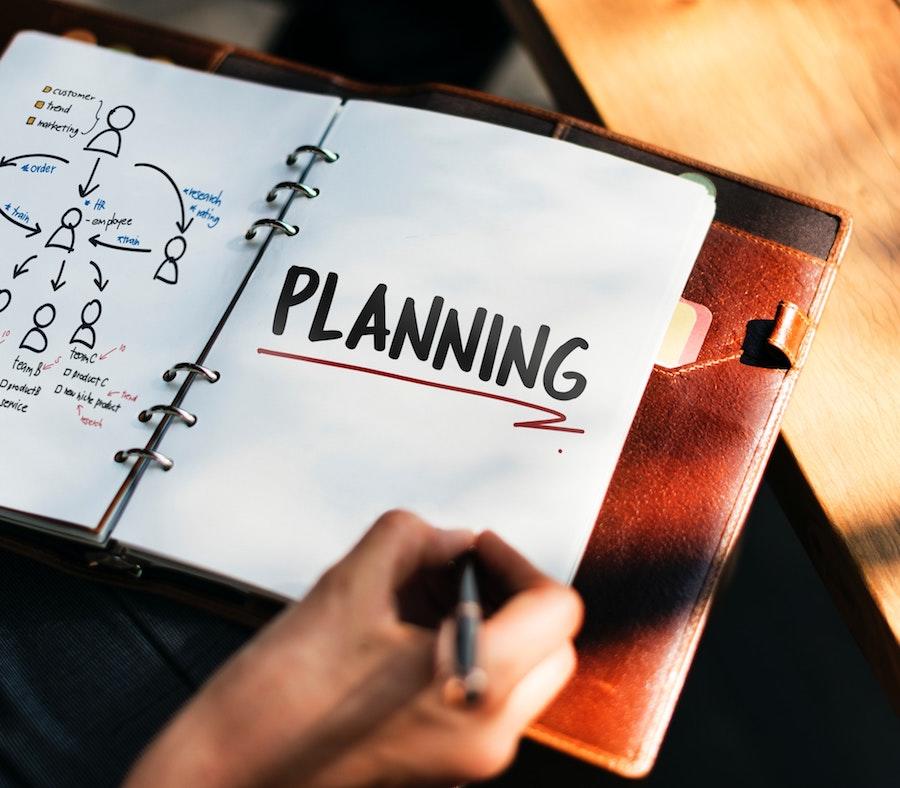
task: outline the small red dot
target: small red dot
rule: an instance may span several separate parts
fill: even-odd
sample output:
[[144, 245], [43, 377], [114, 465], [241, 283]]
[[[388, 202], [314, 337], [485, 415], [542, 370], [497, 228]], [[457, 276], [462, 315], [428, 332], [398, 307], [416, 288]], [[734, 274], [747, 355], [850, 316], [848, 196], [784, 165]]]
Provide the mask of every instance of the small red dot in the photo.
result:
[[561, 454], [563, 453], [563, 451], [560, 447], [560, 449], [558, 449], [558, 453]]

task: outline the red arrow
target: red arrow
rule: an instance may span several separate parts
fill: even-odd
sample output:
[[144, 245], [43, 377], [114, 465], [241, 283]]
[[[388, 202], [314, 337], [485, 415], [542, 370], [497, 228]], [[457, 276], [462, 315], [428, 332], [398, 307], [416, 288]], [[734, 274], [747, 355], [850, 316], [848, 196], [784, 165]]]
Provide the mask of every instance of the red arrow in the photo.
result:
[[266, 348], [257, 348], [257, 353], [273, 357], [321, 365], [378, 376], [389, 379], [484, 398], [538, 411], [547, 415], [541, 418], [514, 422], [513, 427], [583, 434], [585, 429], [569, 426], [561, 426], [566, 420], [566, 415], [560, 411], [541, 405], [489, 392], [465, 388], [435, 381], [421, 379], [386, 371], [319, 358], [289, 353]]

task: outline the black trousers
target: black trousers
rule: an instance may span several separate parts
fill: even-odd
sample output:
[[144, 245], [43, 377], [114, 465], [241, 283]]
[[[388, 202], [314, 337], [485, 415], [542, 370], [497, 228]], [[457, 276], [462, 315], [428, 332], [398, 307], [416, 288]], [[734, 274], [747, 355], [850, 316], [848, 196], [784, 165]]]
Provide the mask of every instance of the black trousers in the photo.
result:
[[161, 726], [193, 693], [208, 675], [253, 633], [248, 629], [148, 594], [104, 586], [59, 573], [34, 561], [0, 551], [0, 786], [103, 786], [119, 784], [138, 754]]

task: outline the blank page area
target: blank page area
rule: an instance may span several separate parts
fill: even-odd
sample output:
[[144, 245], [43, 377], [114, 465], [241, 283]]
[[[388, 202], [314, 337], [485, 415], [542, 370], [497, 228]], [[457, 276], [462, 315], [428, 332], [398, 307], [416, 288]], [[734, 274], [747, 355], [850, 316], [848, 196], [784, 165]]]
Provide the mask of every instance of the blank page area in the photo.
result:
[[[302, 227], [299, 237], [274, 239], [207, 361], [223, 375], [217, 385], [194, 385], [184, 405], [200, 418], [195, 429], [172, 428], [161, 448], [177, 462], [171, 474], [150, 468], [115, 534], [123, 542], [286, 596], [301, 594], [386, 508], [408, 507], [438, 526], [494, 529], [559, 580], [570, 580], [584, 549], [665, 329], [711, 220], [714, 203], [698, 184], [567, 143], [428, 112], [352, 100], [341, 112], [326, 141], [341, 159], [313, 166], [308, 183], [322, 190], [319, 198], [295, 200], [288, 218]], [[435, 358], [452, 309], [465, 343], [482, 308], [484, 321], [472, 358], [460, 361], [451, 348], [442, 364]], [[438, 311], [432, 343], [405, 341], [391, 353], [405, 305], [423, 331], [432, 308]], [[277, 305], [288, 275], [289, 308], [278, 326]], [[492, 364], [489, 337], [498, 315], [503, 317]], [[384, 349], [376, 345], [384, 301]], [[524, 352], [516, 365], [516, 333]], [[544, 353], [532, 353], [541, 338]]]

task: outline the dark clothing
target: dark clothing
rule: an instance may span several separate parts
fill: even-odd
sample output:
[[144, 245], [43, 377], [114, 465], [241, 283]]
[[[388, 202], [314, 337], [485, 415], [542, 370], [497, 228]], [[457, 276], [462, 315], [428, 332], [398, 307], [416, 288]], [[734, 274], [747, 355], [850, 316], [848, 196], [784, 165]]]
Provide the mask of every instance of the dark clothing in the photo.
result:
[[167, 719], [188, 699], [205, 678], [252, 634], [250, 630], [161, 598], [89, 582], [57, 572], [34, 561], [0, 551], [0, 786], [117, 786], [138, 754]]

